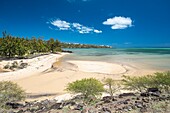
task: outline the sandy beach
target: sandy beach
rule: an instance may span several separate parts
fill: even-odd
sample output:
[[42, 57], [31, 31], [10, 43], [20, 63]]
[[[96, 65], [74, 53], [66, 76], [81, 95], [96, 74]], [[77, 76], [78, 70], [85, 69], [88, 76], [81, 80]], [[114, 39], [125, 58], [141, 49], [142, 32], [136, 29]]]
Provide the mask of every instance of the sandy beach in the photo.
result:
[[[61, 58], [66, 54], [62, 53], [60, 54], [54, 54], [46, 55], [31, 59], [27, 59], [23, 62], [28, 62], [29, 66], [26, 68], [12, 72], [0, 73], [0, 80], [10, 80], [17, 83], [18, 84], [23, 88], [30, 97], [26, 100], [36, 100], [56, 97], [57, 95], [61, 95], [67, 93], [65, 89], [68, 83], [85, 78], [90, 78], [92, 77], [98, 79], [102, 81], [103, 79], [108, 77], [112, 78], [116, 80], [120, 80], [122, 79], [122, 75], [128, 75], [145, 74], [149, 74], [155, 72], [152, 70], [138, 70], [130, 66], [116, 63], [110, 63], [95, 61], [82, 61], [72, 60], [65, 62], [69, 65], [65, 66], [64, 64], [62, 67], [62, 62]], [[2, 60], [1, 65], [6, 63], [7, 62]]]
[[14, 80], [23, 78], [34, 75], [38, 74], [38, 75], [47, 70], [51, 68], [52, 64], [56, 62], [56, 60], [57, 60], [63, 56], [67, 54], [66, 53], [63, 53], [59, 54], [53, 54], [45, 55], [30, 59], [14, 60], [4, 60], [0, 62], [1, 69], [7, 64], [11, 64], [13, 62], [21, 62], [21, 61], [25, 63], [28, 63], [28, 67], [23, 69], [15, 70], [17, 71], [12, 71], [8, 72], [0, 73], [0, 81], [5, 80]]

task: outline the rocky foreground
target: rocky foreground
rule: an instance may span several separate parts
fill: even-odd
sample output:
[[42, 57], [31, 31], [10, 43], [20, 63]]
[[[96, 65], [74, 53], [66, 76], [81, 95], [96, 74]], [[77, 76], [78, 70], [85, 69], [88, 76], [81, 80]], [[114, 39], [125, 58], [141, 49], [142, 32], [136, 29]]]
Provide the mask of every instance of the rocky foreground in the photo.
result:
[[[88, 103], [84, 101], [83, 100], [82, 96], [77, 96], [73, 99], [61, 102], [57, 102], [57, 100], [45, 100], [38, 102], [37, 101], [31, 102], [25, 102], [24, 104], [14, 103], [7, 103], [7, 106], [11, 107], [12, 109], [7, 111], [7, 112], [12, 113], [58, 113], [122, 113], [126, 112], [135, 113], [170, 113], [170, 94], [164, 94], [160, 92], [157, 90], [153, 90], [143, 93], [124, 93], [114, 97], [108, 96], [104, 97], [100, 100], [91, 98], [88, 102]], [[2, 109], [1, 112], [5, 112]]]

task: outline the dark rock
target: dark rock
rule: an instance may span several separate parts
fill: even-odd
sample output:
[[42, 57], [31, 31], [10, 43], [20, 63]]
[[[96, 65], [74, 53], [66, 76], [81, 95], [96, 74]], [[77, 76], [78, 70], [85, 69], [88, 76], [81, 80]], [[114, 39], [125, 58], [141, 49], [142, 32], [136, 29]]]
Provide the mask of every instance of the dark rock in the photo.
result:
[[74, 53], [72, 51], [66, 50], [62, 50], [62, 52], [70, 53]]
[[122, 98], [124, 97], [120, 95], [117, 97]]
[[106, 96], [102, 98], [102, 101], [104, 101], [104, 103], [110, 103], [112, 101], [112, 97], [110, 96]]
[[122, 110], [122, 108], [118, 108], [115, 110], [120, 111]]
[[83, 105], [79, 104], [75, 107], [75, 110], [82, 110], [83, 109]]
[[124, 101], [123, 104], [128, 104], [128, 101]]
[[147, 92], [160, 92], [158, 88], [149, 88], [148, 87]]
[[144, 97], [148, 97], [149, 95], [149, 93], [141, 93], [140, 96]]
[[15, 103], [10, 102], [6, 103], [6, 106], [8, 106], [12, 108], [12, 109], [16, 109], [22, 107], [23, 107], [23, 105], [18, 103]]
[[146, 103], [149, 103], [149, 99], [143, 98], [142, 101]]
[[106, 113], [106, 112], [111, 113], [111, 110], [109, 108], [105, 107], [103, 107], [102, 110], [103, 111]]
[[150, 92], [150, 95], [153, 96], [160, 97], [160, 92]]
[[117, 99], [113, 98], [112, 101], [117, 101]]
[[130, 99], [126, 99], [126, 101], [130, 101]]
[[56, 103], [49, 108], [51, 109], [62, 109], [62, 103]]
[[136, 100], [140, 100], [139, 96], [138, 98], [137, 96]]
[[28, 65], [28, 63], [21, 63], [19, 67], [21, 69], [26, 68]]
[[120, 94], [119, 97], [123, 97], [132, 96], [137, 96], [133, 93], [122, 93], [124, 94]]
[[63, 103], [63, 106], [71, 105], [72, 106], [76, 104], [74, 101], [71, 101]]

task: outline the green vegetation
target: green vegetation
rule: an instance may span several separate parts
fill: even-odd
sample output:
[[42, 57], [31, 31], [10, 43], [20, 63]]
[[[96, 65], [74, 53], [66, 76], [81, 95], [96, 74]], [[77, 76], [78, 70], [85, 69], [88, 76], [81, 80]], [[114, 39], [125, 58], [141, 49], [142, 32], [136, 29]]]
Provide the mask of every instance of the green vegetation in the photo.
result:
[[148, 90], [146, 89], [149, 88], [158, 88], [162, 91], [165, 92], [169, 92], [170, 90], [170, 72], [166, 72], [162, 73], [156, 73], [152, 75], [148, 75], [139, 77], [135, 76], [137, 77], [124, 76], [123, 82], [127, 89], [132, 90], [136, 90], [140, 92]]
[[84, 44], [80, 44], [66, 43], [61, 43], [61, 47], [64, 48], [111, 48], [111, 46], [101, 45], [94, 45]]
[[115, 80], [111, 78], [106, 78], [104, 81], [104, 85], [108, 86], [108, 87], [105, 91], [110, 94], [110, 95], [113, 99], [113, 94], [118, 91], [119, 91], [121, 87], [120, 82]]
[[9, 58], [18, 57], [25, 57], [33, 54], [48, 53], [50, 52], [53, 53], [62, 51], [61, 47], [62, 48], [112, 48], [109, 46], [99, 46], [95, 45], [79, 44], [61, 43], [57, 40], [55, 40], [52, 38], [46, 41], [41, 38], [32, 37], [31, 39], [25, 38], [15, 37], [10, 35], [5, 32], [3, 32], [3, 36], [4, 37], [0, 38], [0, 56], [3, 57]]
[[65, 89], [74, 93], [80, 93], [85, 97], [83, 98], [87, 99], [92, 96], [93, 97], [97, 96], [95, 95], [100, 95], [102, 91], [103, 93], [104, 89], [103, 85], [99, 80], [92, 78], [86, 79], [85, 77], [85, 79], [74, 81], [76, 82], [70, 83], [69, 82], [67, 89]]
[[[134, 77], [126, 76], [122, 76], [125, 78], [120, 82], [121, 81], [116, 81], [111, 78], [108, 78], [102, 81], [104, 82], [103, 84], [99, 81], [93, 78], [87, 79], [78, 80], [72, 83], [69, 83], [67, 89], [69, 91], [76, 93], [82, 93], [85, 97], [94, 96], [99, 94], [99, 92], [103, 92], [105, 91], [111, 95], [112, 97], [114, 93], [122, 88], [123, 85], [125, 88], [125, 89], [137, 91], [142, 92], [147, 91], [148, 88], [157, 88], [162, 91], [160, 92], [169, 93], [170, 91], [170, 72], [168, 71], [169, 72], [158, 73], [152, 74], [154, 75], [138, 76], [132, 76]], [[103, 85], [108, 86], [105, 90], [103, 89]]]
[[8, 102], [13, 102], [20, 101], [25, 99], [25, 94], [24, 90], [15, 83], [14, 83], [10, 81], [1, 81], [0, 84], [0, 108], [5, 108], [6, 106], [4, 105]]
[[62, 51], [61, 48], [60, 42], [57, 40], [55, 40], [52, 38], [47, 41], [43, 40], [40, 38], [38, 38], [38, 39], [34, 37], [30, 39], [26, 38], [12, 37], [14, 36], [8, 35], [5, 33], [7, 32], [3, 32], [3, 36], [4, 37], [0, 38], [0, 56], [9, 58], [14, 57], [24, 57], [32, 54], [39, 53], [47, 53], [51, 52], [54, 53], [58, 51]]

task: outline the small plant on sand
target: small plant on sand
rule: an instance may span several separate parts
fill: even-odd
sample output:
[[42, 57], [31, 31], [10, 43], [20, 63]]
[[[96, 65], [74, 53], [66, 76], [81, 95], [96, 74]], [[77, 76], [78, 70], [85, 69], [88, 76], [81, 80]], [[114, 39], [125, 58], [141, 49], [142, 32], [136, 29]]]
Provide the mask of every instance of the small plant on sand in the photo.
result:
[[111, 78], [107, 78], [103, 80], [105, 86], [106, 84], [107, 87], [105, 91], [110, 94], [110, 95], [113, 99], [113, 94], [121, 89], [121, 85], [120, 82], [117, 81]]
[[159, 89], [164, 92], [170, 93], [170, 71], [166, 72], [164, 72], [162, 73], [158, 72], [154, 74], [154, 82]]
[[131, 90], [135, 90], [140, 92], [148, 90], [146, 89], [153, 86], [150, 85], [153, 83], [152, 76], [146, 75], [148, 76], [143, 76], [139, 77], [135, 76], [132, 77], [128, 76], [122, 76], [125, 78], [121, 81], [123, 81], [123, 85], [124, 85], [126, 89]]
[[70, 91], [74, 93], [81, 93], [83, 95], [84, 99], [88, 99], [92, 97], [94, 97], [101, 94], [102, 91], [103, 93], [104, 89], [103, 84], [98, 80], [94, 78], [90, 78], [86, 79], [85, 77], [85, 79], [74, 81], [76, 82], [69, 83], [66, 89], [68, 91]]
[[10, 81], [1, 81], [0, 84], [0, 108], [2, 108], [6, 107], [5, 104], [9, 102], [13, 102], [20, 101], [25, 99], [25, 93], [23, 89], [22, 91], [22, 88], [17, 85], [17, 84]]
[[156, 73], [152, 75], [140, 76], [141, 77], [133, 76], [134, 77], [126, 76], [122, 76], [125, 78], [121, 81], [123, 81], [123, 83], [127, 89], [132, 90], [136, 90], [140, 92], [145, 91], [149, 88], [160, 88], [158, 89], [165, 92], [169, 92], [170, 90], [170, 72], [164, 72], [162, 73]]

